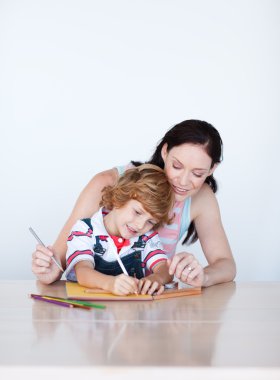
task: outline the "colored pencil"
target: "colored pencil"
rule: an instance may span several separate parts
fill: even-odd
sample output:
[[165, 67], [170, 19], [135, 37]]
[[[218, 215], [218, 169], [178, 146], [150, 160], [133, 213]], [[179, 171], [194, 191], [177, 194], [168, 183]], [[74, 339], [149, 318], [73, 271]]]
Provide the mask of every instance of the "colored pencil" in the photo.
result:
[[30, 297], [36, 300], [37, 300], [50, 303], [60, 306], [64, 307], [73, 308], [74, 306], [72, 304], [64, 303], [63, 302], [50, 299], [47, 299], [37, 295], [31, 294], [30, 293]]
[[58, 301], [64, 303], [71, 304], [75, 307], [77, 307], [89, 310], [92, 308], [98, 308], [103, 309], [107, 307], [104, 305], [99, 304], [95, 304], [91, 302], [85, 301], [75, 300], [71, 300], [59, 297], [54, 297], [46, 295], [41, 295], [31, 294], [31, 296], [35, 296], [56, 301]]
[[[29, 230], [38, 242], [40, 244], [45, 247], [46, 247], [45, 245], [38, 236], [35, 232], [30, 226], [29, 229]], [[63, 268], [61, 266], [57, 261], [54, 256], [51, 256], [51, 258], [58, 268], [63, 272], [64, 272]]]
[[89, 302], [79, 300], [75, 300], [74, 302], [80, 304], [88, 306], [92, 308], [106, 309], [105, 308], [107, 307], [104, 305], [100, 304], [96, 304]]
[[[74, 308], [76, 306], [72, 303], [66, 302], [62, 300], [51, 297], [48, 297], [40, 295], [35, 294], [31, 294], [30, 296], [35, 299], [49, 301], [53, 301], [51, 302], [59, 304], [63, 306], [70, 307]], [[84, 308], [88, 310], [90, 309], [89, 307], [79, 306], [77, 305], [76, 307]]]
[[105, 309], [106, 307], [105, 305], [99, 304], [95, 304], [91, 302], [78, 300], [71, 300], [63, 298], [57, 297], [53, 297], [44, 295], [43, 297], [50, 299], [58, 300], [62, 302], [70, 303], [77, 306], [85, 306], [89, 308], [96, 308]]
[[69, 304], [73, 305], [73, 307], [81, 308], [84, 309], [89, 310], [92, 308], [86, 305], [82, 304], [81, 304], [75, 301], [70, 301], [65, 299], [61, 299], [47, 296], [43, 296], [43, 298], [48, 299], [54, 300], [60, 302], [67, 304]]

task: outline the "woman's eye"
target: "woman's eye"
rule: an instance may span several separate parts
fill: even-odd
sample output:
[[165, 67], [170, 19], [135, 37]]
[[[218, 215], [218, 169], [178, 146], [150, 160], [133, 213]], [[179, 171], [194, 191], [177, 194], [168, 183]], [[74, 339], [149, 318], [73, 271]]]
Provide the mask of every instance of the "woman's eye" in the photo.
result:
[[174, 164], [173, 163], [173, 168], [176, 169], [180, 169], [180, 167]]
[[193, 173], [195, 177], [200, 178], [204, 175], [201, 174]]

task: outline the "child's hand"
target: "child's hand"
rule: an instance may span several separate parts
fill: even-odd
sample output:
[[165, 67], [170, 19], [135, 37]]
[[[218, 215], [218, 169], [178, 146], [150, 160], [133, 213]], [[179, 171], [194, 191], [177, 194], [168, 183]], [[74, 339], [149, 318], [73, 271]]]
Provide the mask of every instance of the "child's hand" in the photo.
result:
[[135, 278], [123, 274], [113, 277], [113, 282], [111, 292], [116, 295], [125, 295], [137, 293], [138, 287], [137, 288], [138, 282], [139, 280]]
[[162, 285], [160, 280], [158, 276], [156, 274], [152, 274], [139, 280], [138, 286], [138, 290], [139, 294], [147, 294], [151, 295], [156, 292], [157, 294], [161, 294], [164, 290], [164, 286]]

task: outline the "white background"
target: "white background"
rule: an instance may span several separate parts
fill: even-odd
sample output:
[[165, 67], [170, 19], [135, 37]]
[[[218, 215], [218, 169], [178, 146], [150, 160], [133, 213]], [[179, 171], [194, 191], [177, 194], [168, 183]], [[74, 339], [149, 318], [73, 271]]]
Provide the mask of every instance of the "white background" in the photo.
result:
[[[279, 204], [280, 70], [280, 2], [276, 0], [196, 1], [163, 0], [35, 1], [0, 0], [0, 152], [1, 204], [0, 279], [32, 279], [31, 256], [36, 242], [27, 229], [31, 225], [46, 244], [52, 243], [69, 214], [79, 193], [94, 174], [115, 165], [127, 163], [130, 159], [145, 160], [149, 158], [161, 137], [172, 125], [185, 119], [196, 118], [210, 122], [219, 130], [224, 142], [224, 161], [215, 173], [220, 185], [218, 195], [223, 221], [238, 267], [237, 280], [280, 280]], [[199, 244], [186, 248], [202, 259]]]

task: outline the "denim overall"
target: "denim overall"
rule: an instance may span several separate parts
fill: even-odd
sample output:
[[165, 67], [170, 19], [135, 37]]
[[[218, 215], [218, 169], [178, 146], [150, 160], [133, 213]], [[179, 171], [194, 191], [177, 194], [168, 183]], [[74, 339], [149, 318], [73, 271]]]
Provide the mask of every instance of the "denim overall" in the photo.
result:
[[[117, 260], [111, 262], [105, 261], [102, 257], [105, 251], [100, 242], [100, 239], [98, 238], [95, 245], [94, 245], [93, 249], [95, 253], [94, 257], [95, 265], [94, 269], [101, 273], [108, 275], [116, 276], [122, 274], [123, 272]], [[127, 271], [129, 276], [136, 277], [138, 280], [144, 277], [142, 264], [141, 257], [141, 250], [136, 250], [138, 248], [144, 248], [142, 241], [141, 243], [141, 238], [139, 238], [139, 241], [134, 243], [133, 248], [135, 247], [135, 251], [129, 254], [121, 259]], [[88, 218], [82, 220], [92, 229], [91, 220]]]
[[[141, 251], [134, 251], [121, 259], [127, 271], [129, 276], [135, 277], [138, 279], [144, 278], [141, 257]], [[123, 272], [117, 260], [112, 262], [108, 262], [103, 259], [97, 252], [94, 256], [95, 264], [95, 270], [104, 274], [116, 276], [122, 274]]]

